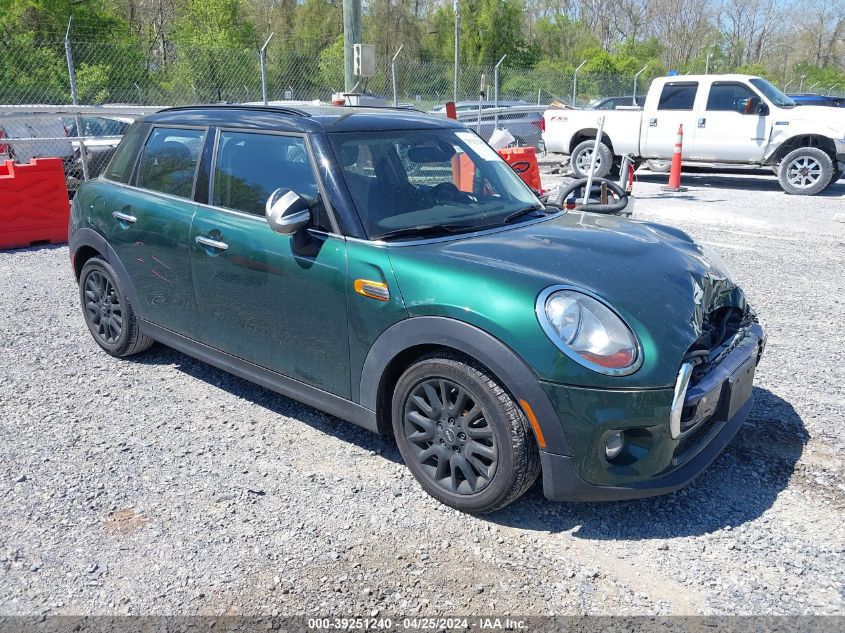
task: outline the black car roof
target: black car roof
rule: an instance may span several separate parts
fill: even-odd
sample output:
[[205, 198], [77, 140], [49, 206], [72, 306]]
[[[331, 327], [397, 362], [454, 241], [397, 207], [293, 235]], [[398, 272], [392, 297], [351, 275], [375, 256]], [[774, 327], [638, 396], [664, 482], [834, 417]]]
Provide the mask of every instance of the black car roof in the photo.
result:
[[228, 105], [190, 106], [166, 109], [145, 117], [145, 121], [155, 124], [232, 126], [304, 133], [315, 132], [335, 132], [445, 128], [465, 128], [463, 124], [457, 121], [412, 110], [397, 108], [357, 107], [339, 106], [288, 106]]

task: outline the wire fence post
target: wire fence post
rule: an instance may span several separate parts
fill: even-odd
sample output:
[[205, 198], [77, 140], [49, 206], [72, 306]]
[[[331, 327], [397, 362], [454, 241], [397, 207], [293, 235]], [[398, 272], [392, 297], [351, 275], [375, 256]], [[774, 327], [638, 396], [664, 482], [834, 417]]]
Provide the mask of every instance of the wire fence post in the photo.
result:
[[637, 94], [637, 85], [639, 76], [647, 69], [648, 65], [647, 63], [642, 69], [635, 74], [634, 79], [634, 84], [632, 98], [632, 105], [636, 106], [637, 104], [636, 98]]
[[586, 64], [587, 60], [585, 58], [574, 71], [573, 80], [572, 99], [572, 103], [573, 107], [577, 107], [577, 77], [578, 73], [582, 67]]
[[798, 91], [799, 93], [803, 93], [803, 89], [804, 79], [807, 77], [803, 73], [800, 77], [799, 89]]
[[507, 56], [505, 53], [494, 68], [494, 106], [495, 110], [494, 119], [494, 132], [498, 127], [498, 118], [499, 96], [499, 68]]
[[839, 86], [841, 84], [837, 83], [829, 87], [827, 95], [830, 96], [831, 96], [833, 89]]
[[393, 96], [393, 106], [397, 107], [398, 104], [397, 97], [396, 65], [397, 58], [404, 46], [405, 45], [400, 45], [399, 49], [396, 52], [392, 58], [391, 63], [391, 76]]
[[459, 0], [454, 0], [453, 6], [455, 15], [454, 68], [454, 90], [453, 101], [457, 104], [459, 97], [460, 65], [459, 61], [460, 55], [460, 7]]
[[[78, 100], [78, 95], [70, 36], [72, 24], [72, 15], [69, 19], [66, 35], [64, 41], [71, 93], [72, 103], [75, 107], [79, 105]], [[79, 143], [80, 158], [83, 172], [83, 178], [85, 181], [89, 180], [89, 173], [85, 146], [82, 138], [84, 131], [82, 127], [82, 121], [78, 109], [75, 113], [76, 131], [76, 136], [80, 138]]]
[[818, 81], [817, 82], [813, 84], [808, 88], [809, 92], [812, 92], [816, 86], [820, 83], [822, 82]]
[[261, 75], [262, 95], [263, 104], [267, 105], [268, 101], [267, 92], [266, 63], [266, 50], [274, 34], [272, 31], [259, 51], [260, 71]]

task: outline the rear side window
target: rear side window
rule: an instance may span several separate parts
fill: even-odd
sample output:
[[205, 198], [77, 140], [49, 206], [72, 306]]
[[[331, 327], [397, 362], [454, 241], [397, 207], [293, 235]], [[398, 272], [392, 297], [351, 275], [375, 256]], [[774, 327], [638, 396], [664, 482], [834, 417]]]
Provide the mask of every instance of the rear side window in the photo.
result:
[[126, 183], [130, 181], [137, 151], [145, 135], [148, 128], [145, 124], [139, 122], [132, 125], [128, 130], [119, 144], [111, 161], [105, 172], [105, 176], [109, 179], [117, 182]]
[[692, 110], [698, 86], [697, 82], [688, 82], [686, 83], [669, 83], [665, 84], [662, 90], [658, 106], [658, 110]]
[[304, 139], [300, 137], [243, 132], [220, 131], [213, 180], [212, 205], [256, 215], [263, 216], [267, 199], [278, 188], [289, 189], [310, 200], [316, 201], [318, 194], [317, 179], [309, 159]]
[[189, 199], [192, 195], [196, 169], [205, 133], [205, 130], [166, 128], [155, 128], [150, 135], [141, 155], [138, 179], [138, 186], [143, 188]]
[[707, 103], [707, 111], [732, 111], [740, 113], [744, 113], [747, 99], [756, 96], [751, 90], [742, 84], [734, 83], [714, 83], [711, 87]]

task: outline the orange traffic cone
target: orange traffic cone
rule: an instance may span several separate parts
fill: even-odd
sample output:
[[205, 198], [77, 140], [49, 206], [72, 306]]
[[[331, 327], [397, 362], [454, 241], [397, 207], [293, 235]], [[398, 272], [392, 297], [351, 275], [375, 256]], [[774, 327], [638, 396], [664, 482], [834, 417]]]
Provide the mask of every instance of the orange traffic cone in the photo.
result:
[[672, 192], [682, 192], [688, 189], [681, 186], [681, 173], [682, 155], [683, 133], [683, 126], [681, 123], [678, 130], [672, 161], [668, 185], [661, 187], [662, 190]]

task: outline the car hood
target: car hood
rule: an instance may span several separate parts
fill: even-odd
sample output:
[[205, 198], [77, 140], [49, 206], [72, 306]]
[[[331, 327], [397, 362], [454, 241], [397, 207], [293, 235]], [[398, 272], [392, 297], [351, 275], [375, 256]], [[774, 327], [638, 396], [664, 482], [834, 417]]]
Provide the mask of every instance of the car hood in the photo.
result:
[[[809, 121], [826, 125], [833, 129], [839, 133], [845, 133], [845, 108], [839, 108], [830, 106], [810, 105], [801, 105], [788, 109], [785, 116], [786, 120], [795, 121]], [[841, 134], [836, 138], [842, 138]]]
[[608, 384], [605, 379], [567, 359], [543, 334], [535, 313], [536, 297], [547, 287], [560, 284], [586, 289], [606, 301], [628, 324], [642, 342], [644, 356], [643, 366], [629, 377], [609, 379], [614, 386], [658, 387], [673, 384], [683, 356], [701, 334], [705, 316], [719, 307], [732, 306], [748, 309], [743, 295], [718, 255], [697, 245], [686, 233], [671, 227], [606, 215], [572, 212], [507, 230], [422, 244], [390, 247], [390, 259], [410, 316], [427, 315], [448, 316], [471, 322], [490, 332], [521, 353], [544, 379], [591, 386]]

